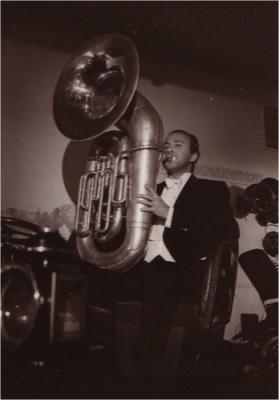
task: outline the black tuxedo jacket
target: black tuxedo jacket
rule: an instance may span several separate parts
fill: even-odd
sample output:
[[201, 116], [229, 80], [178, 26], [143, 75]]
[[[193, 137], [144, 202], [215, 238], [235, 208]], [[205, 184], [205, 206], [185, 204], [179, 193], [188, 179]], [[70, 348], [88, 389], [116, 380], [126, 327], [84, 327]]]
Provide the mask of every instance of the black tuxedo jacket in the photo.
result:
[[[233, 218], [232, 209], [229, 202], [230, 198], [230, 192], [225, 182], [199, 179], [192, 174], [180, 193], [174, 205], [174, 210], [171, 227], [164, 229], [163, 240], [170, 253], [178, 264], [185, 264], [185, 261], [196, 261], [203, 257], [207, 256], [211, 250], [223, 240], [228, 239], [239, 238], [239, 228], [235, 219]], [[165, 181], [157, 185], [157, 192], [160, 196], [165, 186]]]

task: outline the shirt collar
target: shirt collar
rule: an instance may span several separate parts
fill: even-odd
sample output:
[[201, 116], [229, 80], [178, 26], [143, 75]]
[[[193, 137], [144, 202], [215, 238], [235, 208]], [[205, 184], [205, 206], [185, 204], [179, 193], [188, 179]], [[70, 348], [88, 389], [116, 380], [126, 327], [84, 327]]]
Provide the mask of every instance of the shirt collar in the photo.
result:
[[175, 181], [179, 181], [179, 186], [180, 188], [184, 187], [184, 186], [192, 174], [191, 172], [185, 172], [180, 178], [176, 179], [171, 176], [168, 177], [165, 181], [167, 188], [169, 188], [173, 186], [171, 183], [172, 179], [175, 183]]

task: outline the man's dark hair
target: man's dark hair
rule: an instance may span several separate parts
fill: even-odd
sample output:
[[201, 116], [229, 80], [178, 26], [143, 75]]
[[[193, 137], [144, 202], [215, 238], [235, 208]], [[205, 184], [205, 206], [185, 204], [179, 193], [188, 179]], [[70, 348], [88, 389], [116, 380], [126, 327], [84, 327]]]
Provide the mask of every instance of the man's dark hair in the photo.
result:
[[198, 153], [196, 154], [200, 155], [199, 150], [199, 144], [198, 140], [195, 135], [192, 134], [180, 129], [176, 129], [178, 130], [174, 130], [168, 134], [176, 133], [174, 132], [176, 132], [185, 134], [190, 140], [190, 150], [192, 154], [194, 153]]

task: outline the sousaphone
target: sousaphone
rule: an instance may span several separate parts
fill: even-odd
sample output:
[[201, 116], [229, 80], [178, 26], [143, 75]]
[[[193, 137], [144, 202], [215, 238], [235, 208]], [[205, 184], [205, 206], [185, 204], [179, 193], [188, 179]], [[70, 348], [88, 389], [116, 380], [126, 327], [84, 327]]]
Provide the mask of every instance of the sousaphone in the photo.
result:
[[[67, 63], [60, 76], [54, 93], [54, 116], [58, 129], [69, 139], [78, 141], [93, 139], [85, 173], [81, 178], [80, 183], [75, 225], [76, 245], [81, 258], [97, 267], [122, 272], [131, 268], [145, 253], [153, 214], [139, 210], [142, 206], [136, 202], [137, 194], [146, 193], [145, 184], [155, 188], [163, 136], [162, 122], [157, 112], [148, 101], [136, 89], [139, 73], [139, 61], [135, 45], [126, 37], [119, 34], [107, 34], [97, 37], [85, 44]], [[110, 151], [114, 146], [118, 146], [118, 153], [115, 158]], [[106, 132], [111, 126], [119, 129]]]

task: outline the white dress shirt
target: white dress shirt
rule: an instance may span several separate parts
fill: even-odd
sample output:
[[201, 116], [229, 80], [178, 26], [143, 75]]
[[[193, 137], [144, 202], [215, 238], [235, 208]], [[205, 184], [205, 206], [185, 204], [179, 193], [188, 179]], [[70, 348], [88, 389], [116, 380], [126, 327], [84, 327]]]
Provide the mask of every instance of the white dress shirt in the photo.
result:
[[163, 234], [165, 227], [170, 227], [171, 225], [173, 213], [174, 208], [173, 207], [178, 196], [180, 192], [190, 177], [192, 172], [186, 172], [178, 179], [173, 179], [172, 177], [168, 177], [165, 181], [166, 185], [161, 195], [162, 200], [170, 207], [166, 219], [158, 217], [155, 218], [155, 223], [152, 227], [151, 232], [149, 239], [147, 250], [144, 260], [147, 262], [151, 262], [156, 256], [160, 255], [164, 260], [172, 262], [176, 262], [173, 258], [166, 247], [163, 241]]

